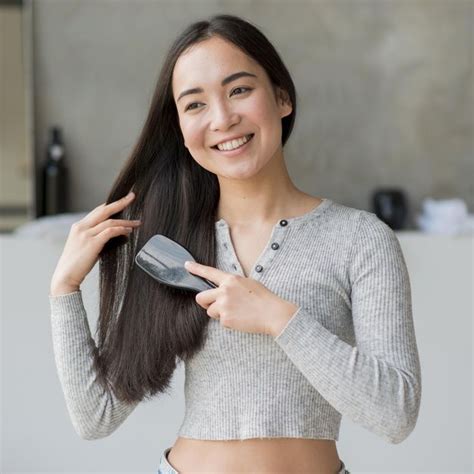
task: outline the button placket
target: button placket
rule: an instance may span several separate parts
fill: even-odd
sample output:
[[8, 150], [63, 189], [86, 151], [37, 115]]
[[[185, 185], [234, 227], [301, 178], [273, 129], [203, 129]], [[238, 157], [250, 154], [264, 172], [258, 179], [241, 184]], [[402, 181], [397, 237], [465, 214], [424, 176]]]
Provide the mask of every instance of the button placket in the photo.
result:
[[231, 266], [233, 270], [237, 271], [238, 275], [244, 276], [244, 272], [237, 257], [236, 253], [231, 240], [230, 231], [229, 227], [225, 224], [223, 224], [224, 237], [225, 239], [224, 246], [227, 250], [227, 256], [231, 262]]
[[223, 255], [223, 263], [227, 265], [227, 262], [231, 261], [231, 266], [234, 270], [238, 270], [238, 266], [234, 262], [234, 257], [235, 253], [233, 252], [233, 248], [231, 243], [229, 239], [228, 230], [226, 225], [224, 221], [219, 221], [217, 224], [217, 234], [219, 237], [220, 243], [224, 250], [222, 251]]
[[[276, 255], [275, 251], [279, 249], [286, 236], [285, 231], [288, 227], [288, 219], [281, 219], [273, 228], [272, 233], [268, 242], [262, 253], [258, 258], [250, 272], [249, 277], [253, 275], [257, 277], [262, 274], [267, 266]], [[230, 231], [225, 220], [221, 219], [216, 224], [221, 237], [225, 241], [224, 246], [227, 250], [226, 254], [226, 262], [232, 261], [232, 268], [238, 271], [242, 276], [245, 275], [238, 259], [230, 237]], [[325, 198], [318, 205], [308, 212], [298, 217], [289, 218], [292, 224], [297, 227], [301, 224], [305, 225], [311, 219], [320, 217], [333, 203], [329, 198]]]
[[[270, 237], [265, 247], [255, 263], [248, 276], [258, 280], [264, 272], [276, 254], [275, 250], [278, 250], [283, 239], [288, 224], [288, 220], [282, 219], [273, 228]], [[227, 226], [225, 222], [219, 222], [218, 227], [225, 251], [225, 260], [231, 262], [231, 268], [244, 277], [244, 272], [235, 252], [231, 239], [229, 226]]]
[[278, 242], [282, 242], [287, 226], [288, 222], [285, 220], [280, 220], [279, 223], [274, 226], [272, 233], [268, 242], [264, 250], [258, 259], [252, 271], [250, 277], [254, 271], [258, 274], [255, 279], [258, 279], [258, 275], [264, 274], [266, 268], [268, 268], [271, 262], [278, 252], [274, 252], [280, 248], [280, 244]]

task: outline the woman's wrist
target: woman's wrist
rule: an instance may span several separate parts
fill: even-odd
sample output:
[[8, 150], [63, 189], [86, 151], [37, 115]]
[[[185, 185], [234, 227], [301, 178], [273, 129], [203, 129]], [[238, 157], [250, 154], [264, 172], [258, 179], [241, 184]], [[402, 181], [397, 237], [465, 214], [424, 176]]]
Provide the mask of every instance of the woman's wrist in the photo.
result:
[[283, 300], [282, 305], [282, 310], [278, 312], [272, 322], [270, 334], [275, 338], [279, 335], [300, 306], [286, 300]]
[[79, 290], [81, 288], [78, 286], [76, 286], [65, 284], [58, 283], [60, 284], [55, 284], [50, 287], [50, 296], [58, 296], [67, 294], [72, 293]]

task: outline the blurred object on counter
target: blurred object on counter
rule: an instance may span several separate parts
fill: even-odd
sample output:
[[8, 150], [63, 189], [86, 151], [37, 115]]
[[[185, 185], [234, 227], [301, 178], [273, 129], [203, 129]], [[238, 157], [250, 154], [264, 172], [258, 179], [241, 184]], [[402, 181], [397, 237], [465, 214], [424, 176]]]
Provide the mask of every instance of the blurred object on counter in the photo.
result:
[[372, 207], [373, 211], [377, 216], [380, 219], [394, 230], [400, 230], [405, 228], [405, 223], [407, 218], [408, 210], [407, 200], [404, 192], [400, 189], [392, 188], [379, 188], [374, 191], [372, 197]]
[[57, 126], [52, 126], [49, 131], [49, 141], [46, 152], [46, 159], [43, 165], [42, 175], [43, 179], [42, 200], [43, 204], [42, 215], [47, 216], [68, 212], [69, 208], [68, 183], [68, 170], [65, 163], [65, 154], [61, 128]]
[[443, 200], [435, 200], [431, 198], [425, 198], [422, 203], [422, 210], [424, 211], [416, 216], [416, 222], [420, 229], [424, 232], [432, 234], [452, 235], [467, 234], [474, 234], [474, 214], [469, 214], [467, 206], [464, 200], [458, 198]]
[[87, 215], [87, 211], [83, 213], [70, 213], [60, 214], [53, 216], [44, 216], [24, 224], [18, 227], [14, 230], [13, 235], [26, 238], [43, 239], [54, 241], [65, 241], [69, 234], [71, 226], [73, 223], [78, 221]]

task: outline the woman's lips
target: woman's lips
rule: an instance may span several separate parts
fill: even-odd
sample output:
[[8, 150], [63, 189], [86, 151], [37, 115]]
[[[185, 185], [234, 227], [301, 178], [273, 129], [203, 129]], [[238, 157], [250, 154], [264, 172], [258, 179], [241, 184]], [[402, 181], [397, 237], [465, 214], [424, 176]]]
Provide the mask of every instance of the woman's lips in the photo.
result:
[[252, 141], [255, 135], [256, 134], [252, 134], [249, 140], [243, 145], [235, 149], [231, 150], [220, 150], [216, 147], [218, 146], [212, 147], [210, 148], [212, 148], [217, 152], [224, 155], [229, 156], [234, 156], [243, 153], [248, 147]]

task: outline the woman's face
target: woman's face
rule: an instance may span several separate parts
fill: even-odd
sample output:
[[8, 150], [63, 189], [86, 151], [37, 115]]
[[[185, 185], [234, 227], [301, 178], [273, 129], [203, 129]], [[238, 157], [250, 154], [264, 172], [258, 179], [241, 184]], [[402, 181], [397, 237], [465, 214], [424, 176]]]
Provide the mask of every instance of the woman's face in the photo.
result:
[[[264, 69], [233, 44], [217, 36], [191, 46], [178, 58], [173, 72], [172, 83], [173, 95], [178, 113], [179, 121], [185, 145], [197, 163], [209, 171], [219, 176], [234, 179], [243, 179], [255, 176], [281, 149], [281, 118], [290, 114], [292, 110], [290, 103], [283, 100], [282, 91], [274, 87]], [[253, 134], [252, 138], [241, 150], [229, 151], [220, 151], [213, 147], [219, 143], [237, 137], [244, 137]], [[221, 83], [229, 76], [244, 71], [252, 75], [243, 76]], [[182, 95], [184, 91], [197, 88], [203, 89]]]

